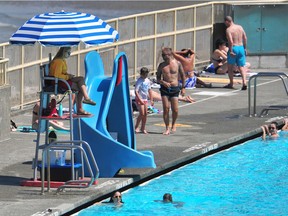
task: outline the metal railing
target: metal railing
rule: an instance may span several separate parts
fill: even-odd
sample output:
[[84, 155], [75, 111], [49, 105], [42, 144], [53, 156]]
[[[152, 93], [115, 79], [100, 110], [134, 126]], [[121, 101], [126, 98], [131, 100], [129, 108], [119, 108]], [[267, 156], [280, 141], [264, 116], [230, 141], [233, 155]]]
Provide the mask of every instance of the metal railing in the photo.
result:
[[[194, 5], [189, 6], [139, 14], [108, 20], [107, 22], [119, 32], [120, 38], [118, 42], [112, 44], [96, 47], [85, 48], [83, 44], [72, 48], [72, 55], [67, 61], [69, 68], [69, 72], [78, 75], [84, 75], [84, 58], [87, 53], [93, 50], [97, 50], [101, 55], [107, 75], [112, 74], [112, 69], [114, 57], [120, 52], [124, 52], [128, 55], [129, 79], [132, 81], [137, 79], [139, 68], [145, 66], [149, 68], [152, 75], [154, 74], [161, 59], [161, 47], [168, 46], [177, 49], [181, 49], [185, 47], [190, 47], [195, 50], [197, 54], [196, 63], [210, 62], [210, 46], [211, 35], [213, 31], [213, 10], [214, 4], [208, 3], [204, 4]], [[4, 58], [9, 58], [9, 62], [8, 67], [5, 73], [12, 90], [11, 95], [11, 108], [16, 110], [25, 108], [25, 106], [35, 102], [40, 97], [36, 94], [40, 91], [39, 78], [39, 66], [47, 62], [49, 53], [56, 54], [58, 47], [43, 47], [38, 44], [31, 46], [13, 46], [8, 43], [4, 43], [0, 45], [0, 52]]]
[[[280, 72], [269, 72], [271, 73], [265, 72], [260, 72], [250, 77], [248, 83], [248, 117], [257, 116], [256, 111], [257, 93], [257, 78], [260, 77], [277, 77], [281, 79], [285, 88], [287, 96], [288, 94], [288, 87], [285, 81], [288, 77], [288, 76], [286, 73]], [[254, 79], [254, 83], [253, 106], [253, 112], [251, 115], [251, 99], [252, 101], [251, 92], [252, 82]], [[265, 108], [267, 109], [263, 109], [260, 115], [261, 116], [265, 113], [267, 114], [269, 109], [270, 108]], [[272, 109], [281, 109], [277, 106], [279, 108], [274, 107], [274, 108], [272, 106]]]
[[[150, 68], [150, 75], [154, 75], [161, 60], [161, 47], [168, 46], [175, 50], [179, 50], [183, 48], [191, 48], [195, 50], [196, 54], [195, 65], [203, 65], [209, 62], [213, 41], [214, 24], [223, 22], [225, 5], [236, 3], [256, 4], [255, 1], [223, 1], [221, 2], [211, 2], [182, 7], [144, 13], [107, 20], [106, 22], [119, 32], [120, 38], [118, 42], [111, 44], [102, 46], [86, 48], [82, 44], [77, 47], [73, 47], [71, 56], [68, 60], [69, 68], [69, 72], [78, 75], [84, 75], [84, 58], [87, 53], [93, 50], [97, 50], [101, 55], [107, 75], [112, 75], [112, 70], [114, 57], [120, 52], [125, 52], [128, 58], [128, 63], [129, 79], [134, 82], [138, 75], [139, 69], [144, 66]], [[49, 53], [56, 54], [58, 47], [43, 47], [38, 44], [34, 46], [13, 46], [8, 43], [0, 44], [0, 54], [4, 59], [9, 58], [9, 63], [4, 73], [5, 82], [11, 85], [11, 109], [22, 109], [26, 106], [36, 101], [40, 97], [36, 94], [40, 90], [39, 79], [39, 66], [48, 61]], [[256, 3], [278, 3], [282, 1], [264, 0]]]
[[71, 159], [71, 179], [57, 189], [57, 192], [59, 192], [65, 188], [86, 188], [92, 185], [97, 178], [98, 180], [99, 174], [99, 169], [90, 147], [88, 143], [84, 141], [57, 141], [52, 143], [45, 146], [42, 153], [41, 176], [41, 193], [44, 194], [45, 180], [45, 169], [46, 171], [45, 160], [42, 158], [46, 158], [47, 170], [47, 191], [50, 192], [50, 162], [49, 151], [58, 150], [71, 150], [72, 153], [76, 149], [80, 151], [83, 156], [84, 161], [80, 161], [83, 169], [84, 162], [90, 174], [90, 178], [85, 180], [83, 176], [82, 176], [81, 180], [75, 179], [74, 160]]

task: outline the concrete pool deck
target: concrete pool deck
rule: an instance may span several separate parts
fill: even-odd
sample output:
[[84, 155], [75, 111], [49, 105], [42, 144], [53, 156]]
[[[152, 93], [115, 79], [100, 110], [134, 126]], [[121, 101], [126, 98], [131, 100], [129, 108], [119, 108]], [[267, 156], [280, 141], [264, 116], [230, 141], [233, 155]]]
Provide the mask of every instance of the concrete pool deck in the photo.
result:
[[[113, 178], [98, 178], [98, 184], [85, 189], [66, 189], [58, 195], [54, 192], [57, 190], [52, 188], [51, 192], [41, 195], [41, 187], [26, 187], [20, 186], [20, 181], [32, 178], [31, 160], [34, 156], [36, 133], [11, 132], [11, 139], [0, 142], [1, 147], [0, 168], [0, 215], [22, 216], [35, 215], [57, 215], [70, 214], [71, 210], [107, 197], [114, 190], [126, 189], [150, 178], [213, 152], [222, 147], [241, 142], [251, 137], [259, 136], [261, 132], [260, 126], [272, 120], [279, 121], [287, 116], [287, 110], [269, 111], [269, 115], [261, 117], [248, 117], [248, 91], [240, 91], [241, 85], [236, 83], [236, 90], [222, 88], [228, 76], [211, 76], [211, 82], [215, 78], [223, 79], [220, 83], [216, 80], [213, 84], [213, 88], [198, 88], [186, 91], [197, 101], [192, 104], [180, 102], [177, 132], [168, 136], [161, 135], [164, 129], [163, 124], [162, 113], [149, 115], [147, 123], [147, 130], [151, 133], [147, 135], [141, 134], [136, 135], [138, 150], [151, 150], [154, 154], [157, 169], [122, 169], [125, 171]], [[275, 77], [259, 77], [258, 81], [257, 94], [257, 113], [259, 114], [263, 108], [272, 105], [288, 105], [288, 97], [281, 80]], [[19, 125], [31, 125], [31, 111], [10, 117]], [[252, 70], [254, 72], [284, 72], [288, 74], [288, 69]], [[157, 102], [155, 106], [161, 111], [161, 102]]]

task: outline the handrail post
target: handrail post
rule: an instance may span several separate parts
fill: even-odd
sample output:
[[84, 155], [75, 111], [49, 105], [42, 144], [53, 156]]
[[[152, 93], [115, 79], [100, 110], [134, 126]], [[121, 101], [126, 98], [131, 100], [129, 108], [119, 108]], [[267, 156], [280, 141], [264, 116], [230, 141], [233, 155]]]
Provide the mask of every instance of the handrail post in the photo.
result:
[[288, 94], [288, 88], [286, 83], [284, 79], [285, 77], [288, 78], [288, 76], [286, 73], [282, 72], [273, 72], [269, 73], [265, 72], [259, 72], [259, 73], [250, 77], [248, 83], [249, 86], [248, 91], [248, 114], [250, 118], [251, 116], [251, 84], [253, 77], [254, 79], [254, 93], [253, 112], [253, 116], [257, 116], [256, 111], [257, 92], [257, 78], [260, 77], [279, 77], [282, 81], [286, 91], [287, 96]]
[[256, 113], [256, 99], [257, 95], [256, 97], [257, 91], [257, 76], [255, 76], [254, 81], [254, 102], [253, 107], [254, 105], [253, 110], [253, 116], [254, 116], [258, 115]]
[[248, 116], [251, 117], [251, 82], [254, 76], [252, 76], [249, 78], [248, 85]]
[[[86, 162], [87, 168], [90, 174], [90, 180], [77, 180], [71, 177], [71, 180], [68, 181], [58, 188], [56, 193], [57, 193], [65, 188], [85, 188], [91, 186], [95, 180], [99, 177], [99, 169], [95, 159], [91, 150], [90, 146], [87, 142], [79, 140], [75, 141], [69, 140], [71, 141], [57, 141], [50, 144], [49, 144], [43, 148], [42, 157], [41, 184], [42, 188], [41, 189], [41, 193], [44, 194], [45, 183], [45, 160], [47, 163], [47, 176], [46, 174], [47, 182], [47, 190], [49, 193], [50, 187], [51, 178], [50, 173], [50, 157], [49, 152], [55, 150], [71, 150], [76, 149], [83, 153], [82, 154], [84, 159], [82, 163], [82, 167], [84, 165], [84, 161]], [[71, 161], [71, 169], [75, 167], [72, 165], [75, 161]], [[87, 152], [90, 157], [90, 160], [87, 155], [87, 154]], [[94, 168], [95, 172], [94, 174], [92, 167]], [[86, 150], [82, 147], [85, 146]]]

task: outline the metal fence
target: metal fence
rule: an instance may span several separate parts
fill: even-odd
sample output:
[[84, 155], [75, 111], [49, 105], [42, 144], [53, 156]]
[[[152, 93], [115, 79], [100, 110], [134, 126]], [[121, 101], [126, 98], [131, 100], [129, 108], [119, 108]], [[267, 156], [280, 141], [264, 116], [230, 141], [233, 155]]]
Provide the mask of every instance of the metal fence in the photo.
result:
[[[225, 4], [221, 3], [212, 2], [206, 3], [146, 13], [139, 14], [108, 20], [107, 22], [119, 32], [120, 38], [118, 42], [108, 45], [88, 48], [86, 49], [83, 44], [72, 48], [72, 55], [68, 60], [69, 72], [78, 75], [84, 75], [84, 59], [86, 54], [92, 50], [97, 50], [101, 55], [107, 75], [112, 74], [113, 60], [117, 53], [123, 51], [127, 54], [128, 58], [129, 75], [130, 81], [135, 81], [138, 75], [139, 69], [144, 66], [150, 68], [150, 75], [153, 76], [161, 59], [161, 47], [170, 47], [175, 50], [179, 50], [183, 48], [191, 48], [195, 50], [196, 54], [196, 65], [210, 62], [210, 57], [213, 40], [213, 24], [219, 20], [223, 23]], [[48, 61], [49, 53], [56, 54], [58, 48], [47, 47], [43, 47], [38, 44], [34, 46], [13, 46], [8, 43], [0, 44], [0, 56], [10, 61], [0, 60], [0, 64], [5, 63], [3, 71], [1, 70], [1, 85], [6, 84], [11, 85], [11, 109], [23, 109], [25, 106], [34, 102], [39, 98], [37, 94], [40, 89], [40, 84], [39, 66]]]
[[9, 60], [8, 58], [0, 58], [0, 86], [4, 85], [8, 82], [6, 80], [7, 68], [7, 64]]

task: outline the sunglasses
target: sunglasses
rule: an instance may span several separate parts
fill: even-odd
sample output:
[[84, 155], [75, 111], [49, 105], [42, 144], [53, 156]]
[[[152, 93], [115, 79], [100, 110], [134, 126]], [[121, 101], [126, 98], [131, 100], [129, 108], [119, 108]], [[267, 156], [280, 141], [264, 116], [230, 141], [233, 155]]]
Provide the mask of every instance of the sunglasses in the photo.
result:
[[112, 198], [121, 198], [121, 196], [115, 196]]

